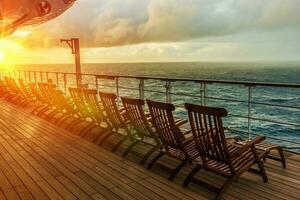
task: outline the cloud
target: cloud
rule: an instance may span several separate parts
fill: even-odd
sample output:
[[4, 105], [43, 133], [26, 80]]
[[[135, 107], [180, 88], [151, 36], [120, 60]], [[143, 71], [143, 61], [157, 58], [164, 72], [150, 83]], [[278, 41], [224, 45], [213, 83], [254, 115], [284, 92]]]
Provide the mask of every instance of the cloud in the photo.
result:
[[229, 35], [249, 31], [270, 31], [300, 27], [300, 0], [224, 0], [100, 0], [79, 0], [69, 11], [59, 18], [41, 26], [34, 28], [32, 34], [17, 40], [27, 46], [32, 48], [51, 47], [59, 45], [59, 38], [80, 37], [82, 47], [108, 47], [142, 43], [165, 42], [177, 42], [209, 37], [213, 37]]

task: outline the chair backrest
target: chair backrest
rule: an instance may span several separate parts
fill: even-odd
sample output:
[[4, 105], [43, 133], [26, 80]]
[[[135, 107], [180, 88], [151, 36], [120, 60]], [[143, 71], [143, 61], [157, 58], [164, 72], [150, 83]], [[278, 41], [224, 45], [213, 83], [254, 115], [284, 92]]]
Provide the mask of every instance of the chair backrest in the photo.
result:
[[28, 90], [23, 80], [24, 79], [18, 79], [19, 87], [20, 85], [20, 90], [22, 91], [23, 95], [29, 98], [33, 97], [32, 96], [30, 92]]
[[37, 100], [43, 104], [45, 104], [47, 102], [38, 89], [35, 83], [30, 83], [28, 84], [29, 88], [29, 89], [33, 96], [35, 96]]
[[53, 98], [53, 102], [55, 103], [55, 107], [61, 111], [65, 110], [69, 113], [72, 112], [73, 109], [72, 108], [68, 103], [62, 91], [60, 90], [53, 90], [51, 91]]
[[175, 109], [175, 107], [173, 104], [158, 102], [150, 100], [146, 100], [149, 108], [152, 119], [152, 122], [157, 131], [158, 135], [166, 149], [173, 148], [182, 149], [183, 147], [183, 143], [184, 137], [183, 135], [176, 124], [172, 113]]
[[227, 111], [223, 108], [210, 107], [191, 104], [186, 103], [185, 108], [187, 109], [192, 132], [194, 136], [199, 153], [204, 163], [209, 160], [213, 160], [221, 162], [228, 163], [229, 161], [229, 154], [222, 121], [222, 117], [227, 116]]
[[44, 98], [48, 105], [55, 105], [54, 99], [53, 96], [53, 90], [55, 90], [56, 86], [55, 84], [42, 83], [38, 83], [39, 89], [41, 94]]
[[143, 108], [145, 104], [145, 101], [142, 99], [136, 99], [124, 97], [121, 97], [122, 102], [124, 107], [126, 111], [127, 116], [129, 119], [131, 124], [137, 132], [138, 135], [143, 138], [143, 137], [147, 137], [156, 138], [156, 136], [151, 127], [151, 126], [148, 121], [145, 113]]
[[69, 88], [69, 92], [73, 101], [74, 104], [78, 112], [84, 117], [90, 117], [90, 113], [89, 108], [86, 103], [86, 101], [85, 99], [81, 88]]
[[105, 111], [109, 120], [115, 128], [116, 128], [120, 127], [124, 125], [124, 121], [119, 111], [116, 100], [117, 100], [117, 96], [115, 94], [111, 93], [109, 93], [99, 92], [100, 97]]
[[94, 118], [99, 122], [106, 122], [106, 119], [104, 115], [103, 110], [100, 105], [99, 99], [98, 98], [98, 94], [97, 90], [93, 89], [82, 89], [83, 94], [85, 98], [86, 103], [89, 108], [90, 111]]

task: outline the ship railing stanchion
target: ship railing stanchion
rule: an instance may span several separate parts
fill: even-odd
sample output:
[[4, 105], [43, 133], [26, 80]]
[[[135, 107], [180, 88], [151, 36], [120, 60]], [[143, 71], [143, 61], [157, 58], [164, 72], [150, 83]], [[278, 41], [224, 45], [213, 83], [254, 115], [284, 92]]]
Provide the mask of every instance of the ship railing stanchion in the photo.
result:
[[248, 85], [248, 114], [247, 112], [248, 118], [248, 140], [250, 141], [252, 139], [251, 130], [251, 124], [252, 120], [251, 119], [252, 115], [251, 110], [252, 112], [252, 86], [250, 85]]
[[171, 103], [172, 102], [171, 95], [171, 81], [167, 80], [166, 83], [165, 87], [166, 89], [166, 101], [167, 103]]
[[66, 95], [67, 93], [67, 74], [65, 73], [63, 73], [64, 81], [64, 91]]
[[99, 83], [98, 78], [99, 77], [95, 76], [95, 85], [97, 93], [99, 92]]
[[139, 86], [139, 97], [140, 99], [144, 99], [144, 79], [140, 79]]
[[57, 87], [59, 90], [59, 75], [56, 71], [55, 76], [56, 74], [56, 81]]

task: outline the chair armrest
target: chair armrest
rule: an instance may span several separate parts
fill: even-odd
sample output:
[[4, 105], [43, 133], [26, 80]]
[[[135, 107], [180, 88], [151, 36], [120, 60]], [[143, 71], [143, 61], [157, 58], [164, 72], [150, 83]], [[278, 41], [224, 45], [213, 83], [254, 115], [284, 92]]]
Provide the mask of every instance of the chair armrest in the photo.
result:
[[265, 137], [263, 136], [257, 136], [256, 138], [250, 141], [249, 141], [243, 145], [238, 149], [237, 150], [232, 152], [230, 155], [232, 157], [240, 155], [249, 149], [253, 147], [257, 144], [263, 141], [264, 139], [265, 141]]
[[178, 127], [183, 125], [187, 123], [189, 121], [185, 119], [175, 119], [175, 125], [178, 126]]

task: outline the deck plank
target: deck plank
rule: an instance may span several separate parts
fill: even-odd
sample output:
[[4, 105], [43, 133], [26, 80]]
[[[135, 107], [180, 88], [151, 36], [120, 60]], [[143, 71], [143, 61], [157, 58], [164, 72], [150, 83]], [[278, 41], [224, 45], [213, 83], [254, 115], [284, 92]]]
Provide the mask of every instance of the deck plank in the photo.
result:
[[[191, 170], [191, 166], [185, 167], [175, 180], [171, 182], [164, 178], [168, 175], [161, 165], [175, 166], [173, 160], [165, 157], [152, 170], [148, 170], [136, 163], [134, 158], [123, 158], [64, 130], [47, 122], [42, 119], [25, 112], [6, 102], [0, 100], [0, 199], [102, 199], [112, 199], [116, 200], [125, 199], [185, 199], [189, 200], [198, 199], [214, 199], [214, 193], [192, 184], [187, 188], [180, 187], [182, 182], [187, 173]], [[283, 169], [278, 162], [269, 160], [265, 163], [270, 182], [266, 184], [262, 182], [260, 177], [251, 173], [246, 173], [238, 182], [233, 184], [224, 195], [224, 199], [300, 199], [300, 156], [295, 154], [287, 154], [287, 168]], [[210, 173], [204, 172], [196, 176], [216, 185], [220, 185], [224, 179]]]

